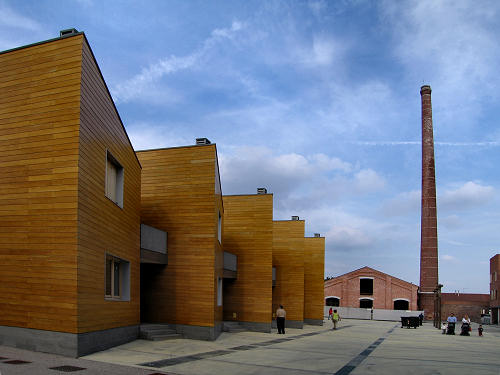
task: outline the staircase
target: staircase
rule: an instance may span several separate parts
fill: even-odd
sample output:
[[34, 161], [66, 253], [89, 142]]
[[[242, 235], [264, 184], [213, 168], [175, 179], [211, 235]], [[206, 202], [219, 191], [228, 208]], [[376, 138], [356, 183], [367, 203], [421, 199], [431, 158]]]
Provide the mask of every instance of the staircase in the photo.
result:
[[140, 324], [140, 331], [139, 338], [147, 340], [154, 341], [183, 338], [180, 334], [177, 334], [176, 330], [172, 328], [166, 324]]
[[224, 321], [222, 330], [225, 332], [237, 333], [238, 332], [244, 332], [248, 330], [243, 326], [238, 323], [240, 322], [232, 321]]

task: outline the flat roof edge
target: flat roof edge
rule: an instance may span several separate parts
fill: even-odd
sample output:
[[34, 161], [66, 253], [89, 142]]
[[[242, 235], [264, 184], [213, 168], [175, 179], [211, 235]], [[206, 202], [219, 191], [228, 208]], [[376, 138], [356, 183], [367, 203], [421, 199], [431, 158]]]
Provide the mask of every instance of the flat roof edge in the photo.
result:
[[25, 45], [6, 50], [2, 51], [0, 51], [0, 55], [3, 54], [23, 49], [43, 44], [53, 42], [58, 40], [65, 39], [80, 35], [84, 35], [84, 31], [79, 31], [79, 32], [61, 37], [61, 36], [54, 38]]

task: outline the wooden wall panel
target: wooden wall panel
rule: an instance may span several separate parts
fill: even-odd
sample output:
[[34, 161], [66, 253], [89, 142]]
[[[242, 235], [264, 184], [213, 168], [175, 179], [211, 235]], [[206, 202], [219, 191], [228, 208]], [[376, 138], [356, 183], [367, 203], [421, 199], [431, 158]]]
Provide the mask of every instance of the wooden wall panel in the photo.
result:
[[[224, 250], [237, 255], [237, 279], [233, 281], [224, 280], [224, 320], [234, 320], [246, 322], [256, 322], [271, 323], [272, 313], [272, 261], [273, 239], [273, 194], [260, 195], [224, 196], [224, 236], [223, 240]], [[233, 313], [236, 313], [236, 319], [233, 318]]]
[[[86, 39], [83, 44], [81, 87], [78, 205], [78, 332], [86, 332], [136, 324], [140, 324], [140, 192], [141, 170], [140, 165], [117, 113]], [[105, 300], [105, 260], [106, 252], [130, 262], [130, 301]], [[107, 149], [124, 168], [123, 209], [105, 196], [106, 157]]]
[[273, 288], [272, 307], [274, 313], [281, 303], [287, 312], [287, 320], [303, 321], [304, 315], [304, 230], [305, 222], [302, 220], [294, 221], [273, 221], [273, 267], [276, 267], [276, 284]]
[[304, 240], [304, 319], [323, 320], [324, 300], [324, 268], [325, 246], [325, 237], [306, 237]]
[[0, 53], [0, 325], [13, 326], [76, 333], [77, 329], [77, 232], [78, 152], [82, 35]]
[[222, 276], [222, 250], [217, 238], [218, 210], [223, 214], [221, 196], [215, 193], [215, 169], [217, 155], [215, 145], [207, 145], [143, 151], [137, 153], [142, 166], [141, 211], [141, 219], [143, 223], [168, 232], [168, 265], [164, 267], [143, 265], [141, 285], [143, 296], [141, 311], [143, 321], [204, 326], [214, 326], [222, 317], [222, 306], [217, 306], [217, 278]]

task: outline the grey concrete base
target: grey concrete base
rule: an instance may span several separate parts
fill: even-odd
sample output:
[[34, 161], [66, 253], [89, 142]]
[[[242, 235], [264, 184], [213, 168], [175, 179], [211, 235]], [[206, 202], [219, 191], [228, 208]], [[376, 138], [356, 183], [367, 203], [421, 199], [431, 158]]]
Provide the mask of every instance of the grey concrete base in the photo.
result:
[[107, 349], [114, 346], [123, 344], [137, 339], [139, 332], [139, 326], [121, 327], [100, 331], [78, 334], [14, 327], [0, 326], [0, 345], [10, 346], [28, 350], [62, 355], [70, 357], [76, 357]]
[[323, 320], [315, 319], [304, 319], [304, 324], [320, 326], [324, 325], [323, 324]]
[[139, 337], [139, 325], [132, 325], [134, 326], [121, 327], [104, 330], [78, 334], [78, 356], [86, 355], [98, 351], [100, 351], [135, 340]]
[[271, 333], [271, 322], [267, 323], [259, 322], [241, 322], [240, 320], [239, 324], [245, 328], [250, 331], [257, 332]]
[[176, 329], [177, 333], [182, 335], [185, 338], [191, 339], [215, 341], [222, 331], [222, 322], [213, 327], [201, 326], [184, 325], [178, 324], [172, 324], [171, 326]]
[[[285, 322], [285, 328], [297, 328], [302, 329], [303, 327], [304, 322], [303, 321], [299, 321], [286, 319]], [[276, 320], [273, 320], [272, 323], [272, 327], [273, 329], [277, 329], [277, 327]]]

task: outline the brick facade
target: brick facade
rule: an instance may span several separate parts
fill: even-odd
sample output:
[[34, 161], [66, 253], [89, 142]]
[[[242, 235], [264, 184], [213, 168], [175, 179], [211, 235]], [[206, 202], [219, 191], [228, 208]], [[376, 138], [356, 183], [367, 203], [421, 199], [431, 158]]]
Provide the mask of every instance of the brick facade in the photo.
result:
[[[417, 294], [418, 286], [400, 279], [368, 267], [364, 267], [326, 281], [324, 287], [325, 305], [327, 297], [334, 297], [339, 298], [339, 306], [344, 307], [360, 307], [360, 299], [368, 299], [373, 301], [373, 308], [378, 309], [394, 309], [394, 300], [408, 301], [409, 310], [417, 310]], [[361, 279], [373, 279], [373, 294], [361, 294], [360, 289]]]
[[473, 322], [481, 323], [481, 314], [483, 311], [488, 309], [489, 303], [489, 294], [473, 294], [451, 293], [441, 293], [441, 320], [446, 320], [450, 313], [454, 313], [458, 320], [461, 320], [463, 316], [467, 314]]
[[491, 309], [491, 320], [492, 324], [499, 324], [500, 320], [500, 298], [499, 294], [500, 288], [500, 254], [497, 254], [490, 259], [490, 286], [489, 305]]
[[426, 319], [433, 319], [434, 311], [434, 297], [432, 293], [438, 284], [438, 252], [437, 229], [436, 198], [435, 169], [432, 114], [431, 93], [431, 88], [427, 85], [423, 85], [420, 91], [421, 96], [422, 118], [422, 186], [421, 209], [421, 248], [420, 271], [420, 296], [419, 307], [424, 313]]

